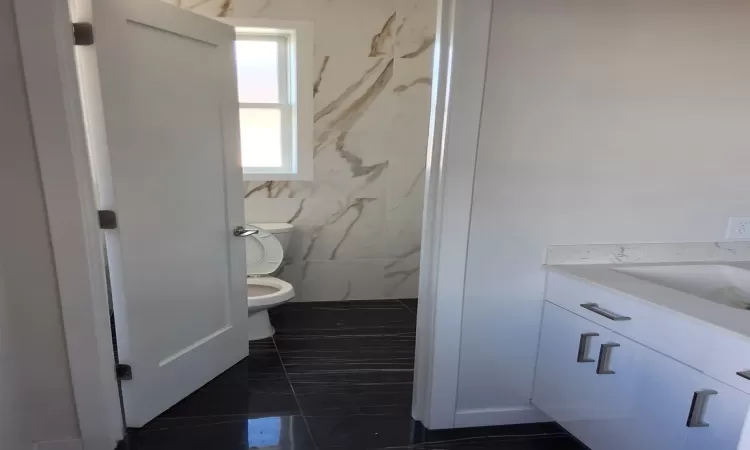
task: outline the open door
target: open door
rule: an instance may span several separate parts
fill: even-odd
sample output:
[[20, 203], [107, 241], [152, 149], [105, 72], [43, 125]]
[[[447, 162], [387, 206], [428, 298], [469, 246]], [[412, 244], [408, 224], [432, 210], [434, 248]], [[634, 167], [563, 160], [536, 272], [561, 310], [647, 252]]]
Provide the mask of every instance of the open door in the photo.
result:
[[[120, 363], [132, 366], [132, 379], [121, 382], [127, 426], [140, 427], [248, 355], [244, 240], [232, 235], [232, 229], [244, 222], [237, 93], [233, 45], [234, 28], [156, 0], [96, 0], [92, 2], [96, 69], [81, 74], [89, 137], [107, 135], [91, 148], [101, 207], [117, 212], [117, 229], [105, 232]], [[86, 97], [102, 95], [99, 104]]]

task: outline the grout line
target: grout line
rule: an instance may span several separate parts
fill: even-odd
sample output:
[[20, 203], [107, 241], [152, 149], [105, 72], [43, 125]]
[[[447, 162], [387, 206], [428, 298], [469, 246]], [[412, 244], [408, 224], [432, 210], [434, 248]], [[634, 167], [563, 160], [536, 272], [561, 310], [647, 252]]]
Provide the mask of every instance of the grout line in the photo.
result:
[[293, 385], [289, 377], [286, 366], [284, 362], [275, 340], [275, 336], [271, 336], [272, 341], [278, 357], [282, 365], [286, 378], [294, 397], [299, 409], [300, 416], [301, 416], [310, 437], [316, 450], [319, 448], [316, 440], [312, 432], [308, 422], [306, 416], [303, 411], [299, 400]]
[[397, 299], [398, 302], [405, 308], [410, 312], [415, 315], [417, 314], [417, 312], [413, 310], [406, 305], [401, 299]]

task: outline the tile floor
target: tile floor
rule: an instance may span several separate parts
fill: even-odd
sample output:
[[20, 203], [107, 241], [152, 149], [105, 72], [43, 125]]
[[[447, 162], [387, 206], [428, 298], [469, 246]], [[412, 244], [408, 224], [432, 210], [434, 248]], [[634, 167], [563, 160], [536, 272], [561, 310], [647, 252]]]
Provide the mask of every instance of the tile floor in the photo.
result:
[[584, 448], [555, 424], [536, 424], [520, 426], [440, 431], [426, 431], [410, 418], [416, 319], [416, 300], [385, 301], [310, 303], [290, 303], [271, 310], [271, 319], [277, 331], [275, 337], [250, 344], [250, 355], [245, 359], [142, 428], [129, 431], [129, 450], [237, 450], [241, 449], [310, 450], [429, 449], [459, 450], [482, 449], [525, 450], [580, 450]]

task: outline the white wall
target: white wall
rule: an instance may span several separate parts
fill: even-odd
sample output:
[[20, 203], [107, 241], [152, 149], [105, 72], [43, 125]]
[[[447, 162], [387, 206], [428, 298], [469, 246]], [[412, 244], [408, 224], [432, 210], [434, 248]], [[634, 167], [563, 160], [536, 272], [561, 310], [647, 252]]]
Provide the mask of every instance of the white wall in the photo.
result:
[[739, 0], [604, 0], [495, 0], [487, 77], [474, 192], [462, 332], [458, 398], [458, 412], [490, 412], [527, 405], [531, 394], [544, 284], [541, 266], [545, 247], [551, 244], [705, 241], [722, 240], [729, 215], [750, 215], [750, 15], [750, 2]]
[[62, 442], [79, 436], [65, 344], [51, 246], [40, 177], [32, 135], [11, 0], [0, 0], [0, 59], [2, 66], [0, 73], [0, 177], [0, 216], [0, 449], [24, 450], [33, 448], [33, 441], [62, 441], [42, 448], [74, 448], [75, 442]]

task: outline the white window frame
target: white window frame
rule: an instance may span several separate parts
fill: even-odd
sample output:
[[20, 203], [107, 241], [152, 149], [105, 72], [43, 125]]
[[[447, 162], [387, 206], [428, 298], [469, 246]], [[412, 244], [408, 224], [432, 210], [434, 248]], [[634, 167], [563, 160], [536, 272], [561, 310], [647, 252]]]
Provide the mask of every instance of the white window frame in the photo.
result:
[[221, 20], [236, 29], [237, 40], [266, 38], [287, 44], [279, 46], [281, 64], [279, 68], [279, 103], [239, 103], [237, 108], [262, 108], [279, 109], [282, 114], [282, 123], [291, 123], [291, 130], [282, 128], [282, 167], [243, 167], [243, 178], [248, 181], [313, 180], [313, 73], [314, 69], [313, 46], [313, 24], [308, 22], [262, 19], [247, 19], [229, 18]]

